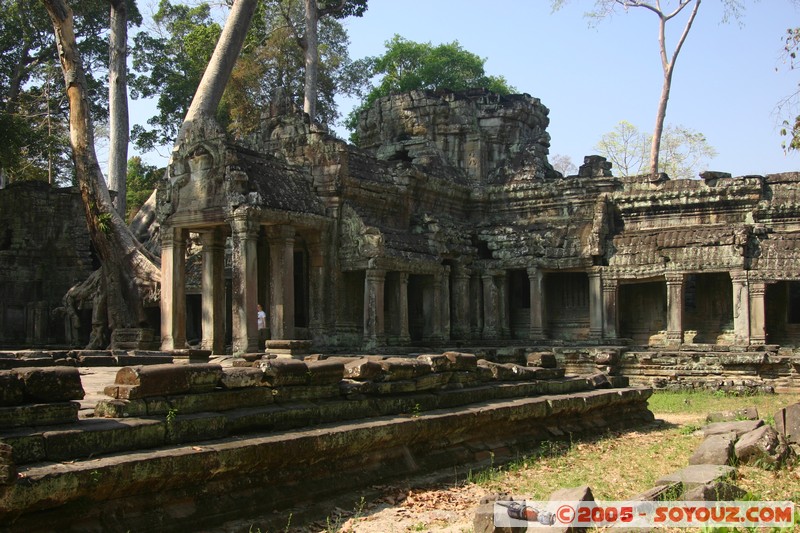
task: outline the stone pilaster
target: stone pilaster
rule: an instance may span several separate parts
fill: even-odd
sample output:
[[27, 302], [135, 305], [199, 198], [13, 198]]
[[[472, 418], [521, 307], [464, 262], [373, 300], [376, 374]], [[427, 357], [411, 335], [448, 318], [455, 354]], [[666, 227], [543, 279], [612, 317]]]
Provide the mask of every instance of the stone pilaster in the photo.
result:
[[666, 280], [667, 294], [667, 327], [665, 340], [667, 345], [678, 345], [683, 343], [683, 318], [684, 296], [684, 273], [667, 273], [665, 276]]
[[441, 289], [441, 320], [442, 336], [443, 340], [449, 340], [451, 337], [451, 305], [450, 282], [450, 278], [451, 270], [449, 266], [444, 266], [442, 272], [440, 281]]
[[530, 301], [530, 321], [529, 338], [532, 340], [541, 340], [545, 338], [544, 329], [544, 294], [542, 285], [543, 279], [543, 275], [540, 269], [536, 267], [530, 267], [527, 271], [529, 281]]
[[364, 347], [368, 349], [377, 347], [385, 344], [385, 326], [384, 307], [385, 271], [380, 269], [367, 269], [365, 275], [364, 298], [363, 332]]
[[741, 344], [746, 345], [750, 344], [750, 305], [748, 275], [746, 271], [742, 270], [730, 271], [732, 283], [733, 310], [734, 335], [736, 344]]
[[617, 279], [610, 279], [603, 277], [602, 282], [603, 316], [603, 338], [613, 340], [618, 338], [617, 323], [618, 316], [617, 315], [618, 291], [619, 283]]
[[590, 321], [589, 330], [589, 337], [592, 339], [599, 339], [603, 337], [603, 302], [602, 279], [600, 269], [593, 269], [588, 272], [589, 290], [589, 317]]
[[186, 247], [186, 231], [180, 228], [165, 228], [161, 235], [161, 350], [168, 350], [183, 349], [186, 345], [186, 299], [185, 295]]
[[202, 299], [202, 349], [209, 350], [214, 354], [220, 354], [224, 353], [225, 329], [225, 303], [226, 299], [225, 290], [224, 265], [225, 242], [224, 237], [219, 229], [201, 234], [202, 244], [202, 277], [201, 281]]
[[399, 272], [399, 296], [398, 300], [399, 304], [399, 331], [398, 342], [402, 344], [410, 343], [411, 340], [409, 330], [408, 301], [408, 294], [409, 272]]
[[763, 282], [757, 282], [751, 281], [749, 284], [750, 325], [750, 344], [759, 345], [766, 343], [765, 316], [765, 300], [766, 284]]
[[497, 339], [499, 332], [498, 324], [499, 320], [498, 301], [497, 288], [495, 282], [494, 275], [489, 272], [484, 272], [481, 277], [483, 289], [483, 315], [484, 319], [483, 326], [483, 339]]
[[508, 294], [509, 286], [506, 271], [498, 271], [495, 281], [497, 289], [498, 331], [501, 338], [509, 338], [511, 333], [510, 323], [509, 298]]
[[270, 319], [271, 339], [286, 340], [294, 338], [294, 255], [295, 229], [290, 226], [277, 226], [269, 228], [268, 234], [269, 238], [271, 267], [270, 292]]
[[470, 328], [469, 315], [470, 317], [470, 281], [469, 274], [463, 265], [456, 265], [452, 275], [452, 290], [451, 337], [454, 339], [465, 339], [469, 336]]
[[471, 315], [470, 330], [471, 338], [476, 340], [482, 338], [484, 322], [483, 317], [483, 292], [481, 280], [481, 276], [474, 272], [470, 277], [470, 299]]
[[429, 341], [439, 342], [443, 340], [443, 327], [442, 320], [443, 316], [442, 311], [443, 296], [442, 291], [442, 272], [438, 272], [433, 275], [433, 280], [432, 293], [433, 295], [431, 307], [431, 335]]
[[258, 351], [257, 307], [258, 303], [258, 283], [257, 260], [258, 252], [257, 247], [259, 227], [254, 221], [248, 219], [246, 213], [240, 215], [236, 214], [230, 222], [232, 231], [232, 349], [234, 354], [239, 354]]
[[312, 241], [307, 240], [309, 247], [309, 323], [308, 325], [312, 338], [322, 338], [324, 329], [325, 289], [325, 280], [326, 279], [324, 249], [319, 238]]

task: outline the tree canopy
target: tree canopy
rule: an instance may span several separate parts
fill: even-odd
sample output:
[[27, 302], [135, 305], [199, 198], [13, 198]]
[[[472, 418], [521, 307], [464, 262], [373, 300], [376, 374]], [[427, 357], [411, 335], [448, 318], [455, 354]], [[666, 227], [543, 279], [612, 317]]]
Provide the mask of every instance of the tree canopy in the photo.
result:
[[[659, 156], [659, 168], [673, 179], [695, 179], [701, 171], [706, 170], [707, 162], [718, 154], [702, 133], [680, 125], [667, 125], [664, 129]], [[603, 135], [595, 147], [599, 154], [607, 158], [614, 166], [617, 175], [624, 176], [642, 175], [648, 173], [648, 155], [651, 142], [650, 135], [640, 132], [637, 127], [626, 121], [620, 121], [614, 130]]]
[[[48, 15], [42, 3], [32, 1], [0, 0], [0, 128], [5, 134], [5, 141], [0, 148], [0, 169], [9, 181], [36, 179], [63, 183], [71, 181], [74, 172], [69, 146], [67, 116], [67, 101], [61, 89], [61, 79], [56, 44]], [[87, 81], [88, 95], [96, 122], [102, 124], [107, 118], [107, 84], [109, 8], [108, 0], [76, 0], [70, 4], [75, 14], [75, 37], [80, 41]], [[129, 7], [129, 24], [137, 25], [141, 23], [141, 16], [132, 1]]]
[[378, 83], [369, 90], [360, 105], [349, 115], [346, 124], [351, 131], [355, 129], [359, 113], [380, 97], [415, 90], [442, 90], [461, 91], [473, 88], [484, 88], [500, 94], [508, 94], [516, 90], [501, 76], [490, 76], [485, 73], [484, 66], [486, 59], [464, 49], [457, 41], [436, 45], [429, 43], [418, 43], [396, 35], [385, 43], [386, 52], [381, 56], [364, 58], [359, 62], [371, 77], [378, 77]]

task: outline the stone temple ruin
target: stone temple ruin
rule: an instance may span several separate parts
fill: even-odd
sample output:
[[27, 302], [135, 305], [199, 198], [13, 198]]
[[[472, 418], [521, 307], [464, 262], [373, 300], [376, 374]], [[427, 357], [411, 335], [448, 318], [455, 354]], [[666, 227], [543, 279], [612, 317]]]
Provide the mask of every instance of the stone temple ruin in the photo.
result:
[[[513, 458], [545, 441], [634, 426], [653, 419], [646, 405], [652, 387], [717, 387], [753, 390], [798, 389], [800, 321], [799, 173], [737, 177], [712, 171], [695, 180], [614, 177], [606, 160], [590, 155], [574, 176], [562, 176], [548, 164], [548, 109], [529, 95], [500, 96], [480, 91], [457, 94], [418, 92], [384, 98], [360, 116], [360, 149], [332, 136], [281, 101], [249, 139], [232, 141], [212, 123], [194, 123], [174, 153], [167, 178], [158, 187], [154, 209], [144, 212], [133, 228], [147, 246], [161, 254], [161, 297], [148, 308], [152, 330], [114, 331], [109, 349], [72, 349], [103, 340], [102, 301], [66, 291], [97, 267], [84, 230], [63, 220], [80, 220], [80, 199], [74, 191], [19, 184], [0, 190], [0, 346], [0, 420], [0, 530], [49, 531], [55, 523], [81, 531], [142, 530], [184, 531], [328, 497], [397, 476]], [[113, 366], [100, 395], [84, 386], [76, 366]], [[262, 345], [255, 316], [260, 303], [269, 316], [269, 339]], [[227, 365], [206, 362], [211, 354], [233, 354]], [[36, 214], [56, 205], [60, 216]]]

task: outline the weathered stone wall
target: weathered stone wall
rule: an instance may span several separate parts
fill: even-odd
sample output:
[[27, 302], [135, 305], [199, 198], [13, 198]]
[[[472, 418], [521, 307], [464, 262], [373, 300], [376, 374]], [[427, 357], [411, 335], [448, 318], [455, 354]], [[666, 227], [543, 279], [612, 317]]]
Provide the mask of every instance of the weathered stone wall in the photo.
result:
[[75, 189], [53, 189], [46, 183], [25, 182], [12, 184], [0, 191], [0, 345], [5, 347], [18, 346], [39, 346], [64, 343], [65, 337], [64, 316], [53, 316], [54, 309], [62, 306], [62, 299], [72, 285], [86, 279], [95, 267], [79, 191]]

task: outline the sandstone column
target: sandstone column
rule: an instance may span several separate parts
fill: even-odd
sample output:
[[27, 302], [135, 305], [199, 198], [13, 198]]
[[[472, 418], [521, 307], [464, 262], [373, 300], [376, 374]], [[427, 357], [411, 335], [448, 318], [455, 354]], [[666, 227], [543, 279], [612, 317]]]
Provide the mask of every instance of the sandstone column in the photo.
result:
[[684, 273], [671, 273], [665, 274], [667, 290], [667, 319], [666, 344], [671, 345], [680, 345], [683, 341], [683, 313], [684, 295], [683, 291]]
[[498, 339], [498, 304], [497, 289], [492, 272], [484, 272], [481, 277], [483, 288], [483, 314], [484, 318], [483, 335], [484, 339]]
[[368, 349], [383, 345], [385, 343], [384, 308], [385, 270], [377, 269], [367, 269], [365, 274], [363, 328], [364, 333], [363, 340], [364, 346]]
[[201, 234], [202, 244], [202, 278], [201, 282], [202, 298], [202, 339], [201, 348], [211, 350], [213, 354], [220, 354], [224, 353], [225, 329], [225, 303], [224, 254], [224, 237], [219, 228]]
[[618, 338], [617, 327], [617, 312], [618, 290], [619, 283], [617, 279], [609, 279], [604, 277], [602, 280], [603, 302], [603, 338], [612, 340]]
[[497, 289], [497, 304], [499, 331], [500, 338], [509, 338], [511, 333], [510, 322], [510, 313], [508, 307], [509, 298], [508, 293], [509, 285], [506, 270], [501, 270], [498, 274], [495, 281]]
[[451, 337], [451, 306], [450, 283], [450, 278], [451, 268], [444, 265], [440, 280], [441, 288], [441, 320], [442, 336], [443, 340], [449, 340]]
[[312, 339], [322, 339], [324, 327], [325, 292], [325, 261], [323, 247], [318, 236], [313, 239], [305, 241], [309, 244], [309, 322], [308, 326]]
[[750, 344], [757, 345], [766, 344], [765, 317], [765, 299], [766, 283], [752, 281], [749, 285], [750, 323]]
[[732, 282], [733, 294], [733, 311], [734, 335], [736, 344], [750, 345], [750, 300], [748, 290], [748, 283], [747, 272], [743, 270], [736, 270], [730, 272]]
[[257, 246], [259, 226], [253, 221], [248, 218], [247, 213], [241, 214], [236, 213], [230, 223], [232, 230], [232, 346], [233, 354], [238, 354], [258, 351], [257, 309], [258, 299]]
[[543, 279], [543, 275], [539, 268], [530, 266], [527, 270], [529, 282], [530, 300], [530, 323], [529, 338], [532, 340], [541, 340], [545, 338], [544, 331], [544, 294], [542, 285]]
[[399, 272], [399, 335], [398, 342], [402, 344], [410, 343], [408, 307], [408, 294], [409, 272]]
[[469, 274], [464, 266], [460, 264], [456, 264], [453, 273], [452, 296], [452, 318], [451, 337], [454, 339], [466, 339], [469, 335], [470, 325], [469, 321], [470, 299], [470, 283]]
[[430, 341], [438, 342], [443, 339], [442, 322], [442, 304], [443, 300], [442, 291], [442, 271], [434, 273], [433, 278], [431, 312], [431, 334]]
[[589, 338], [594, 339], [601, 339], [603, 335], [603, 295], [601, 274], [600, 270], [595, 268], [588, 272], [589, 288]]
[[271, 338], [283, 340], [292, 339], [294, 335], [294, 245], [295, 229], [291, 226], [278, 226], [269, 228], [269, 237], [271, 268], [270, 299], [270, 314]]
[[482, 338], [483, 328], [483, 300], [482, 302], [483, 291], [481, 285], [481, 276], [474, 272], [470, 277], [470, 297], [471, 317], [470, 328], [471, 338], [476, 340]]
[[183, 349], [186, 345], [186, 300], [185, 295], [186, 231], [180, 228], [165, 228], [161, 235], [161, 326], [161, 350]]

